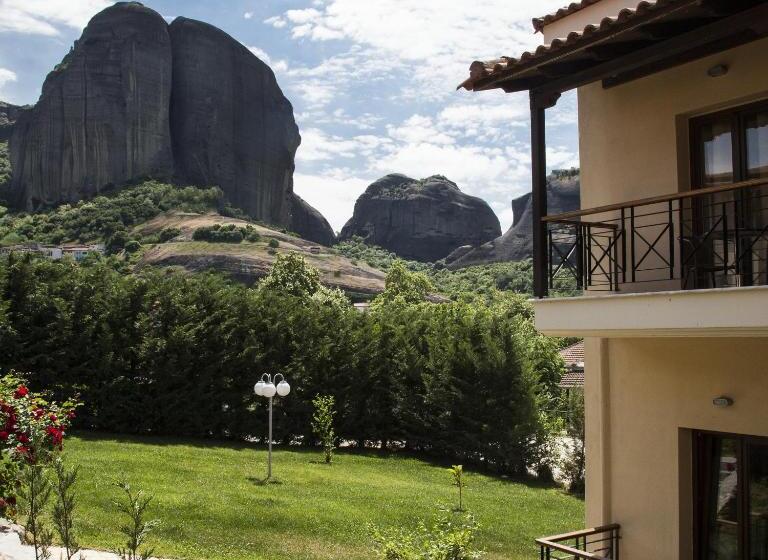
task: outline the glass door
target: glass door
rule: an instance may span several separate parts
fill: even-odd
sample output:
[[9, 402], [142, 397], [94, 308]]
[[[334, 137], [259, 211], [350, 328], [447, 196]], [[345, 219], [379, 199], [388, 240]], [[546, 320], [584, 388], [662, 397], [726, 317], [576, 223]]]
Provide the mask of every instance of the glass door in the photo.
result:
[[696, 433], [695, 492], [696, 530], [696, 560], [768, 560], [768, 440], [763, 438], [705, 433]]
[[[768, 283], [768, 187], [755, 187], [714, 193], [690, 200], [689, 225], [683, 227], [682, 252], [687, 268], [684, 272], [685, 288], [709, 288], [745, 285], [760, 285]], [[768, 102], [761, 102], [697, 118], [691, 121], [692, 182], [694, 190], [722, 187], [745, 181], [768, 179]]]

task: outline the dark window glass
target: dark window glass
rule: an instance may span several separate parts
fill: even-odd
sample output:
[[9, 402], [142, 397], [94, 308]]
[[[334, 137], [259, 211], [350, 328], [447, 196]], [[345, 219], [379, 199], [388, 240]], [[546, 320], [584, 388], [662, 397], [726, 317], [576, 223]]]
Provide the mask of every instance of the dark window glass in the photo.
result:
[[737, 449], [738, 441], [731, 439], [719, 439], [714, 442], [710, 468], [710, 495], [708, 527], [709, 538], [707, 559], [712, 560], [739, 560], [739, 533], [738, 514], [739, 470]]
[[768, 560], [768, 445], [751, 445], [749, 449], [749, 517], [750, 549], [749, 556], [750, 560]]
[[750, 179], [768, 177], [768, 111], [761, 111], [747, 116], [745, 120], [746, 150], [747, 178]]

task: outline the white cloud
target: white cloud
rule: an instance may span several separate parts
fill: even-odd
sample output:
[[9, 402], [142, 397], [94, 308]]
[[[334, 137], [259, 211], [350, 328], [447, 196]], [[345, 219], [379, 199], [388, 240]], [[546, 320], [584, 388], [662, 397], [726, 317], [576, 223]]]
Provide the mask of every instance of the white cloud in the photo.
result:
[[252, 19], [254, 13], [250, 11], [249, 12], [245, 12], [243, 15], [244, 19]]
[[60, 34], [58, 27], [62, 25], [76, 29], [82, 29], [93, 15], [113, 3], [107, 0], [0, 0], [0, 32], [9, 31], [22, 33], [55, 36]]
[[347, 39], [358, 45], [365, 45], [367, 55], [380, 61], [394, 57], [410, 66], [413, 76], [420, 85], [412, 89], [409, 93], [422, 96], [437, 89], [447, 94], [466, 75], [469, 63], [478, 58], [494, 58], [502, 54], [515, 54], [540, 44], [541, 35], [534, 36], [530, 23], [531, 18], [561, 7], [562, 0], [453, 0], [449, 2], [442, 0], [378, 0], [374, 2], [363, 2], [359, 0], [329, 0], [315, 8], [286, 11], [282, 17], [271, 18], [266, 22], [275, 26], [290, 26], [292, 37], [320, 41]]
[[356, 200], [373, 180], [359, 177], [347, 170], [335, 169], [319, 174], [310, 174], [298, 173], [294, 174], [294, 191], [324, 215], [335, 231], [340, 231], [343, 226], [352, 215]]
[[265, 20], [263, 22], [276, 28], [282, 28], [287, 25], [287, 21], [279, 16], [275, 16]]
[[3, 88], [8, 82], [17, 82], [17, 74], [11, 70], [4, 68], [0, 68], [0, 92]]

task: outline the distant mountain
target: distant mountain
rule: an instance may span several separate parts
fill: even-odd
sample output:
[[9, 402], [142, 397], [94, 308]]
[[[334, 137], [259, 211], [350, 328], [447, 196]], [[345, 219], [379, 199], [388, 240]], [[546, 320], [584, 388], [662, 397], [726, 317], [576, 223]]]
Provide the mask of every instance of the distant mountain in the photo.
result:
[[301, 140], [290, 102], [285, 98], [271, 69], [231, 36], [209, 24], [181, 17], [168, 24], [160, 14], [136, 2], [117, 2], [94, 16], [63, 61], [47, 75], [39, 101], [29, 110], [20, 112], [11, 106], [0, 106], [0, 136], [9, 128], [4, 123], [18, 118], [10, 136], [10, 157], [13, 170], [11, 197], [15, 207], [32, 210], [91, 197], [110, 188], [153, 178], [205, 186], [220, 186], [230, 203], [255, 219], [293, 230], [321, 231], [315, 211], [292, 214], [294, 207], [304, 211], [307, 205], [293, 194], [294, 157]]
[[401, 174], [390, 174], [372, 183], [356, 202], [353, 216], [344, 227], [340, 235], [342, 241], [357, 236], [362, 238], [366, 243], [384, 248], [405, 258], [426, 262], [432, 262], [443, 258], [456, 248], [463, 245], [479, 245], [500, 235], [501, 231], [498, 219], [486, 202], [479, 198], [462, 193], [458, 186], [443, 176], [437, 175], [420, 180], [416, 180]]
[[[478, 247], [469, 245], [458, 248], [445, 259], [446, 264], [451, 270], [469, 266], [499, 262], [523, 260], [532, 256], [532, 218], [531, 193], [526, 194], [512, 201], [514, 221], [509, 230], [501, 236]], [[580, 176], [578, 171], [558, 171], [547, 177], [548, 213], [553, 214], [580, 209]]]

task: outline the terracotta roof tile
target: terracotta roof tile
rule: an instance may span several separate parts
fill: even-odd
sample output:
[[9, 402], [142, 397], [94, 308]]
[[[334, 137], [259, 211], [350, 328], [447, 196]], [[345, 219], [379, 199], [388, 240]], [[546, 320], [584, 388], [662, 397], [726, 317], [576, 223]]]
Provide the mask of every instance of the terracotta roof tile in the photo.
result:
[[559, 353], [567, 366], [575, 365], [579, 364], [583, 365], [584, 361], [584, 342], [580, 341], [561, 350]]
[[561, 380], [558, 385], [562, 388], [575, 388], [584, 387], [584, 371], [578, 372], [569, 371], [562, 376]]
[[582, 0], [579, 2], [572, 2], [567, 6], [559, 9], [555, 12], [532, 20], [533, 26], [536, 32], [541, 32], [545, 26], [572, 14], [601, 1], [602, 0]]
[[600, 41], [603, 35], [607, 40], [618, 31], [617, 27], [623, 24], [631, 25], [633, 19], [646, 15], [656, 10], [676, 4], [686, 5], [691, 4], [690, 0], [659, 0], [653, 1], [641, 0], [634, 9], [624, 8], [616, 16], [603, 18], [600, 22], [587, 25], [581, 32], [573, 31], [563, 38], [554, 39], [551, 43], [541, 45], [534, 50], [525, 52], [517, 58], [505, 56], [488, 61], [474, 61], [470, 66], [470, 77], [460, 84], [457, 89], [475, 90], [475, 85], [477, 81], [497, 75], [509, 73], [516, 74], [513, 70], [521, 71], [551, 58], [557, 58], [563, 50], [580, 47], [582, 43], [590, 43]]

